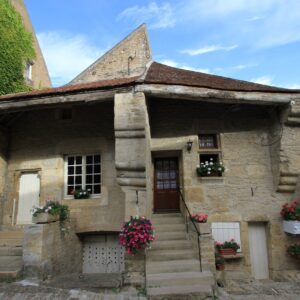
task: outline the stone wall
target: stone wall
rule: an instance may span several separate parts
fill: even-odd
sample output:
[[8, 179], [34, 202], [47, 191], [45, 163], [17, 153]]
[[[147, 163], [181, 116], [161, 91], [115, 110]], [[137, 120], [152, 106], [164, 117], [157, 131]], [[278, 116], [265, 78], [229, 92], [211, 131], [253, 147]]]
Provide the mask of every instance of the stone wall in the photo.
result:
[[7, 151], [8, 143], [6, 130], [0, 128], [0, 229], [1, 227], [3, 215], [4, 201], [4, 196], [6, 184], [7, 166]]
[[[73, 119], [64, 121], [59, 118], [60, 110], [52, 109], [28, 112], [24, 113], [11, 129], [11, 138], [10, 155], [8, 171], [8, 191], [6, 198], [4, 216], [4, 224], [8, 226], [12, 221], [10, 217], [14, 198], [18, 201], [18, 184], [20, 174], [24, 171], [39, 170], [41, 178], [40, 204], [44, 204], [46, 200], [52, 200], [61, 201], [70, 206], [72, 218], [76, 219], [77, 231], [96, 231], [101, 230], [118, 231], [124, 219], [124, 207], [123, 194], [116, 180], [114, 157], [115, 148], [113, 122], [113, 102], [107, 102], [99, 104], [78, 106], [73, 106]], [[64, 156], [72, 154], [91, 154], [101, 153], [102, 188], [101, 197], [84, 200], [67, 199], [64, 195]], [[13, 221], [16, 222], [16, 214]]]
[[[228, 268], [241, 269], [250, 274], [251, 270], [248, 230], [249, 222], [265, 222], [267, 228], [270, 274], [274, 277], [282, 270], [294, 270], [299, 268], [295, 262], [286, 255], [286, 246], [292, 242], [292, 238], [285, 234], [282, 230], [282, 220], [279, 213], [282, 204], [291, 197], [276, 192], [277, 186], [274, 185], [270, 151], [274, 150], [268, 144], [270, 126], [274, 124], [270, 114], [271, 108], [263, 107], [198, 103], [190, 101], [185, 101], [149, 99], [149, 104], [151, 131], [151, 151], [167, 151], [176, 150], [180, 151], [179, 159], [182, 160], [182, 166], [179, 171], [184, 190], [184, 195], [192, 213], [209, 213], [209, 222], [240, 222], [242, 249], [245, 258], [230, 263]], [[217, 178], [199, 178], [196, 173], [196, 166], [199, 165], [198, 133], [216, 133], [220, 135], [221, 151], [221, 158], [226, 169], [223, 177]], [[186, 151], [186, 143], [190, 140], [194, 142], [191, 152]], [[295, 157], [300, 157], [300, 148], [295, 144], [296, 148], [292, 146]], [[294, 135], [289, 141], [290, 145], [298, 137], [294, 131]]]
[[74, 230], [74, 225], [68, 222], [60, 223], [59, 221], [47, 224], [42, 224], [26, 225], [24, 229], [23, 254], [24, 272], [25, 277], [34, 277], [42, 279], [46, 279], [49, 276], [54, 277], [58, 275], [69, 275], [73, 273], [81, 273], [82, 269], [82, 244]]

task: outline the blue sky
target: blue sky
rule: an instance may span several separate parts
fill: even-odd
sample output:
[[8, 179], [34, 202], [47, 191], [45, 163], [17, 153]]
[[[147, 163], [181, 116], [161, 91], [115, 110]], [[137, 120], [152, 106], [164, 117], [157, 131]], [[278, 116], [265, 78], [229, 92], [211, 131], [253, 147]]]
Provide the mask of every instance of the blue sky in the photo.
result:
[[170, 1], [106, 0], [25, 0], [29, 13], [40, 43], [54, 86], [59, 86], [67, 83], [89, 65], [143, 22], [147, 24], [154, 60], [173, 66], [234, 78], [266, 84], [300, 89], [300, 0], [174, 0]]

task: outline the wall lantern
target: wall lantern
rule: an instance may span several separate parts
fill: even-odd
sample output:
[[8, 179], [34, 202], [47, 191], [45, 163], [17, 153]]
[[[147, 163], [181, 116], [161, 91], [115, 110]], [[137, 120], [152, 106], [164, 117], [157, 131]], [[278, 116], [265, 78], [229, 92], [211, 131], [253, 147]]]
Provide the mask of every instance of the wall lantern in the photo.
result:
[[186, 145], [187, 147], [187, 151], [190, 152], [192, 148], [193, 143], [194, 142], [189, 140]]

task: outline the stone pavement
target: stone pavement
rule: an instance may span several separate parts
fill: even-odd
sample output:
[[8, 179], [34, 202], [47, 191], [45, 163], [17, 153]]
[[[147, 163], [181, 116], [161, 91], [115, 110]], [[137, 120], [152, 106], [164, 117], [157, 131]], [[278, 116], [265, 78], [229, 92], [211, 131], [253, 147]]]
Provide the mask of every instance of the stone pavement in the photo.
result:
[[17, 281], [19, 282], [9, 283], [0, 283], [0, 300], [146, 300], [146, 298], [138, 291], [133, 288], [126, 288], [121, 290], [117, 288], [113, 289], [101, 289], [97, 292], [88, 291], [84, 290], [72, 289], [65, 289], [54, 287], [47, 286], [41, 283], [27, 280]]
[[233, 280], [228, 280], [227, 283], [226, 288], [218, 288], [218, 294], [217, 299], [222, 300], [300, 300], [300, 282], [277, 282], [270, 280], [261, 280], [247, 279], [249, 280], [241, 279], [237, 279]]

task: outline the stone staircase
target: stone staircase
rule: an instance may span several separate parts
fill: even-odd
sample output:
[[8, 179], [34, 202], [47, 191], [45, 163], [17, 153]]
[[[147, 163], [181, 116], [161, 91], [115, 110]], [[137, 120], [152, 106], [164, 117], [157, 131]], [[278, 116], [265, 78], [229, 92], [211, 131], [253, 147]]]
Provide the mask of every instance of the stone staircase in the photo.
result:
[[152, 216], [152, 219], [155, 231], [156, 239], [153, 243], [152, 249], [147, 251], [146, 260], [146, 280], [147, 294], [150, 299], [208, 299], [213, 296], [214, 277], [210, 271], [200, 272], [200, 266], [198, 250], [193, 248], [192, 242], [187, 239], [186, 228], [182, 215], [178, 213], [169, 213], [167, 214], [156, 214]]
[[0, 280], [9, 280], [14, 279], [21, 275], [23, 264], [22, 254], [23, 254], [22, 246], [23, 236], [23, 231], [0, 231]]

